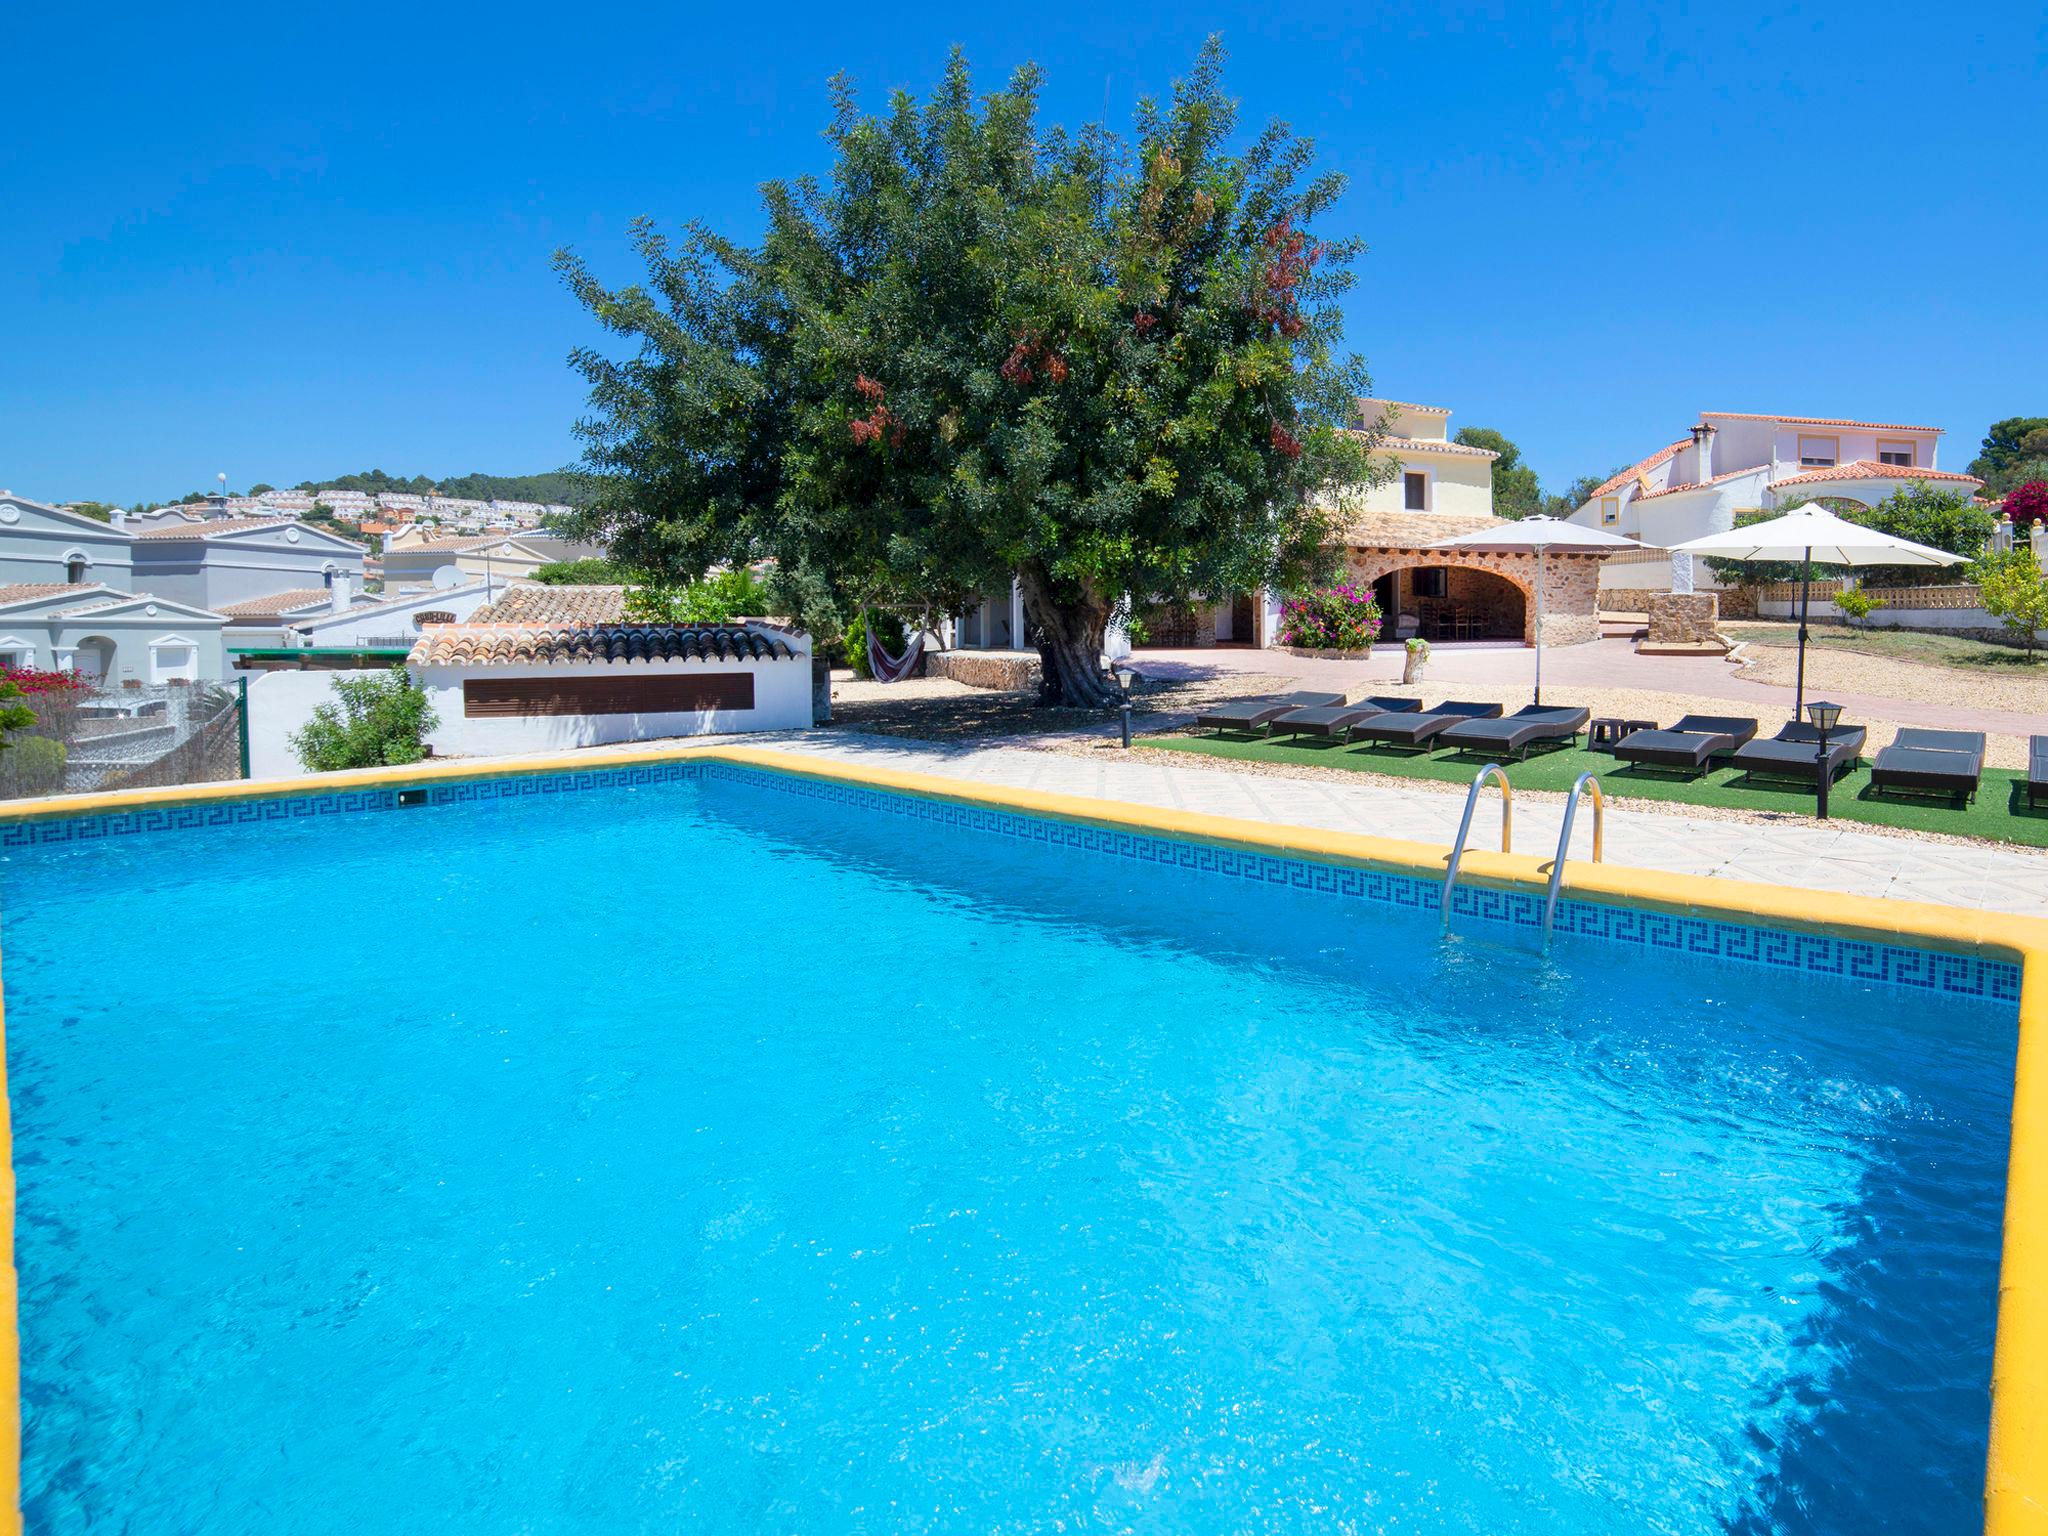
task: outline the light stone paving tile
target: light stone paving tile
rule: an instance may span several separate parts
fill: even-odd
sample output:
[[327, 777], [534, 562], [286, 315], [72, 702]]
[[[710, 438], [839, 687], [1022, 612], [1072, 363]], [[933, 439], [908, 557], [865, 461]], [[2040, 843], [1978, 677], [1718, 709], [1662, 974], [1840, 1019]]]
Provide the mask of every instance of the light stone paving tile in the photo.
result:
[[[2033, 852], [1922, 842], [1792, 819], [1752, 822], [1681, 818], [1616, 810], [1608, 812], [1604, 856], [1612, 863], [1805, 887], [2048, 916], [2048, 859]], [[826, 747], [805, 743], [803, 749], [997, 784], [1177, 808], [1199, 813], [1445, 844], [1453, 837], [1464, 799], [1458, 795], [1203, 769], [1182, 770], [1155, 763], [1096, 762], [1014, 746], [949, 750], [905, 742], [878, 745], [845, 738]], [[1548, 858], [1556, 848], [1562, 805], [1547, 801], [1516, 808], [1516, 850]], [[1474, 821], [1474, 846], [1498, 846], [1499, 798], [1488, 794]], [[1582, 808], [1574, 838], [1574, 859], [1590, 855], [1590, 809]]]

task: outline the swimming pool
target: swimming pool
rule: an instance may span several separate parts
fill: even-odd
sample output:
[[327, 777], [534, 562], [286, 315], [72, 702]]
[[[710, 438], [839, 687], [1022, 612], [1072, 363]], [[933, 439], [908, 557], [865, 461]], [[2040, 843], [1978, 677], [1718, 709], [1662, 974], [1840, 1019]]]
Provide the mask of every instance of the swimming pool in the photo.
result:
[[918, 1530], [1951, 1531], [1973, 1524], [1981, 1495], [2019, 971], [2009, 959], [1763, 930], [1708, 918], [1575, 901], [1548, 960], [1525, 943], [1528, 895], [1475, 887], [1457, 938], [1439, 941], [1428, 880], [702, 760], [613, 771], [435, 784], [408, 810], [386, 789], [0, 830], [11, 1081], [19, 1178], [25, 1504], [32, 1529]]

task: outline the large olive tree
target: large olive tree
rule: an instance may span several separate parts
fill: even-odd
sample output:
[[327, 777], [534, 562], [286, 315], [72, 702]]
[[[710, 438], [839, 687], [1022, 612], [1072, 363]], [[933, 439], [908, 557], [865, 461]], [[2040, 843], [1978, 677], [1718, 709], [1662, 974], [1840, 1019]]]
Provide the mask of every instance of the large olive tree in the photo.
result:
[[1113, 608], [1125, 597], [1177, 599], [1310, 579], [1328, 556], [1328, 496], [1369, 479], [1371, 435], [1352, 431], [1364, 366], [1342, 351], [1339, 308], [1357, 246], [1311, 233], [1341, 190], [1341, 177], [1313, 172], [1313, 147], [1278, 124], [1235, 149], [1236, 106], [1221, 91], [1221, 50], [1212, 42], [1166, 106], [1140, 102], [1132, 138], [1040, 127], [1035, 68], [979, 99], [957, 53], [929, 102], [898, 93], [884, 116], [863, 115], [845, 82], [834, 82], [831, 179], [769, 182], [760, 244], [741, 244], [694, 223], [672, 241], [644, 219], [634, 227], [646, 282], [611, 290], [566, 250], [555, 259], [572, 290], [603, 326], [632, 344], [621, 356], [584, 348], [572, 360], [590, 383], [590, 411], [579, 426], [598, 491], [580, 526], [609, 542], [613, 559], [663, 580], [692, 580], [716, 562], [773, 561], [772, 595], [804, 624], [830, 635], [864, 605], [941, 611], [1018, 578], [1049, 702], [1105, 702], [1097, 661]]

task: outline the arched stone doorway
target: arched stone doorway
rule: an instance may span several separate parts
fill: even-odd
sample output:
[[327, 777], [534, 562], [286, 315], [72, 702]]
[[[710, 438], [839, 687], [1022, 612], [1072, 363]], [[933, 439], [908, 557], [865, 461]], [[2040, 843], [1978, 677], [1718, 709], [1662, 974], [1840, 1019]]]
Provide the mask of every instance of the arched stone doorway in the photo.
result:
[[1523, 641], [1532, 637], [1529, 595], [1520, 582], [1499, 572], [1460, 562], [1395, 565], [1370, 578], [1384, 621], [1383, 633], [1389, 640], [1417, 635], [1432, 642], [1481, 641]]

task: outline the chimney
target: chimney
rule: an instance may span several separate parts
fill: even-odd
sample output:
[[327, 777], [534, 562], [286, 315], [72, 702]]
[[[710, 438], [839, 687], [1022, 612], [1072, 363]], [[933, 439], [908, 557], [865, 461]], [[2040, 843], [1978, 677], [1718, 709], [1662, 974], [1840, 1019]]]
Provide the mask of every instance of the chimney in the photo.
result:
[[119, 528], [125, 527], [129, 516], [127, 509], [116, 506], [110, 511], [109, 520], [112, 527]]
[[338, 571], [333, 575], [330, 585], [330, 612], [337, 614], [348, 612], [353, 603], [353, 589], [352, 578], [347, 571]]
[[1704, 485], [1710, 482], [1714, 476], [1713, 461], [1713, 441], [1718, 429], [1708, 424], [1700, 423], [1691, 428], [1690, 432], [1696, 451], [1696, 484]]

